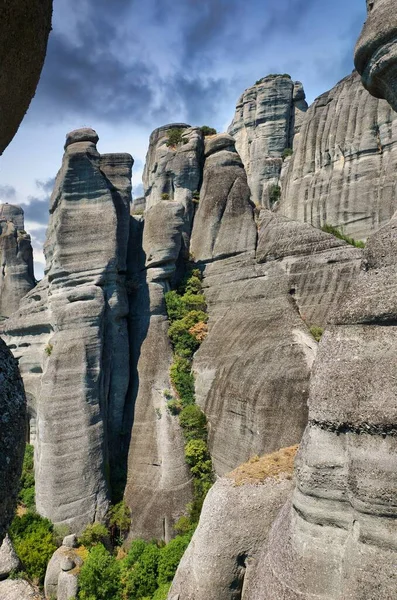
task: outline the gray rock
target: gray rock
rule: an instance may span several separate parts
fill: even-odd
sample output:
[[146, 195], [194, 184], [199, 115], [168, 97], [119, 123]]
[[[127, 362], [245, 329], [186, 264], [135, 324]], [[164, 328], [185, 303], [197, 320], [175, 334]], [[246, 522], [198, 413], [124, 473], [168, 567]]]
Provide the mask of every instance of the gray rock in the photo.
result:
[[78, 590], [79, 589], [78, 582], [78, 578], [77, 574], [72, 573], [68, 573], [62, 572], [59, 576], [58, 581], [57, 600], [69, 600], [72, 598], [77, 598]]
[[0, 580], [5, 579], [12, 571], [16, 571], [20, 566], [20, 562], [18, 557], [14, 549], [10, 539], [8, 535], [6, 535], [0, 548]]
[[262, 79], [254, 86], [246, 90], [238, 101], [234, 118], [227, 132], [236, 139], [236, 147], [244, 165], [252, 195], [252, 199], [255, 204], [269, 207], [269, 194], [271, 187], [278, 184], [282, 166], [282, 155], [284, 150], [293, 146], [294, 135], [299, 131], [303, 115], [307, 109], [303, 87], [300, 82], [293, 82], [289, 76], [281, 75], [273, 76], [271, 75]]
[[367, 0], [368, 17], [356, 46], [355, 51], [355, 64], [358, 71], [362, 76], [363, 84], [374, 97], [386, 99], [396, 111], [397, 109], [397, 85], [395, 73], [397, 58], [397, 49], [396, 45], [397, 33], [397, 19], [394, 9], [394, 4], [392, 0]]
[[14, 580], [8, 579], [4, 581], [0, 581], [0, 598], [3, 600], [44, 600], [44, 597], [27, 581], [23, 579], [16, 579]]
[[255, 250], [257, 233], [254, 218], [253, 206], [250, 200], [250, 191], [248, 186], [245, 172], [240, 158], [235, 149], [233, 138], [226, 134], [220, 134], [207, 139], [205, 145], [205, 161], [199, 205], [196, 214], [191, 239], [190, 251], [196, 261], [207, 261], [217, 258], [235, 255]]
[[359, 75], [355, 71], [336, 85], [333, 89], [317, 98], [306, 113], [299, 135], [294, 139], [294, 151], [291, 159], [285, 161], [281, 181], [282, 193], [278, 210], [287, 217], [319, 227], [325, 223], [342, 228], [345, 233], [357, 239], [365, 239], [391, 218], [397, 208], [395, 196], [395, 172], [397, 168], [397, 139], [395, 133], [397, 125], [397, 115], [386, 102], [371, 97], [361, 84]]
[[7, 529], [14, 515], [24, 452], [24, 435], [26, 428], [26, 400], [23, 385], [16, 361], [2, 339], [0, 339], [0, 403], [1, 409], [0, 430], [0, 543], [2, 542]]
[[0, 259], [1, 263], [0, 282], [0, 320], [7, 318], [18, 308], [20, 301], [36, 284], [33, 270], [33, 253], [30, 236], [24, 230], [24, 211], [19, 207], [3, 203], [0, 207]]
[[291, 475], [293, 462], [288, 473], [280, 469], [279, 475], [263, 480], [259, 477], [242, 484], [234, 481], [233, 475], [218, 480], [207, 495], [203, 507], [198, 527], [179, 565], [168, 597], [183, 600], [225, 600], [245, 598], [244, 591], [256, 567], [257, 554], [266, 542], [270, 528], [279, 511], [292, 492], [293, 484]]
[[2, 56], [1, 69], [0, 102], [0, 156], [14, 136], [29, 106], [31, 100], [35, 93], [46, 53], [48, 36], [51, 28], [52, 0], [20, 0], [12, 3], [3, 3], [0, 9], [1, 37], [0, 54]]
[[[53, 554], [47, 566], [44, 584], [44, 590], [46, 598], [50, 598], [54, 597], [60, 600], [60, 596], [64, 599], [60, 594], [61, 590], [63, 594], [71, 587], [75, 584], [75, 576], [84, 562], [74, 549], [65, 546], [61, 546]], [[75, 593], [65, 597], [65, 600], [75, 596]], [[65, 569], [66, 565], [69, 568]]]
[[65, 151], [69, 145], [76, 143], [85, 142], [90, 142], [96, 145], [99, 140], [98, 134], [93, 129], [89, 128], [79, 128], [81, 129], [74, 130], [70, 132], [66, 135], [66, 139], [64, 147]]
[[23, 299], [20, 309], [6, 324], [7, 339], [19, 360], [28, 395], [32, 437], [38, 431], [35, 442], [36, 504], [39, 512], [57, 524], [67, 524], [78, 533], [90, 522], [104, 519], [108, 506], [108, 482], [106, 473], [109, 458], [111, 476], [115, 471], [120, 444], [125, 400], [129, 383], [129, 344], [127, 326], [128, 301], [125, 286], [125, 269], [129, 230], [124, 221], [129, 222], [130, 174], [132, 159], [125, 155], [108, 155], [102, 160], [95, 147], [96, 133], [91, 130], [69, 134], [61, 171], [58, 173], [50, 204], [51, 215], [45, 247], [46, 261], [46, 275], [37, 288]]
[[68, 547], [70, 548], [74, 548], [78, 546], [77, 537], [75, 534], [70, 534], [64, 538], [62, 542], [62, 546]]

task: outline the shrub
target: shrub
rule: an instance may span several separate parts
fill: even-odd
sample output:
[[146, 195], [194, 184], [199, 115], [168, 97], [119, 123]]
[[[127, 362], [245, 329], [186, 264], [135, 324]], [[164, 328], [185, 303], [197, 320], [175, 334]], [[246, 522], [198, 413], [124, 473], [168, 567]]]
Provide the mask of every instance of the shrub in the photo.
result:
[[164, 201], [166, 201], [170, 199], [170, 197], [168, 193], [162, 193], [161, 195], [161, 199]]
[[111, 555], [102, 544], [99, 543], [90, 550], [88, 557], [81, 568], [79, 576], [79, 585], [80, 589], [79, 596], [79, 600], [120, 600], [120, 570], [119, 565], [114, 556]]
[[170, 583], [166, 583], [166, 584], [161, 585], [154, 594], [152, 598], [152, 600], [167, 600], [169, 590], [170, 590], [171, 585]]
[[131, 525], [131, 512], [129, 508], [123, 500], [110, 508], [109, 515], [109, 524], [113, 541], [122, 541], [125, 536], [128, 532]]
[[324, 224], [321, 228], [321, 230], [327, 233], [331, 234], [340, 239], [357, 248], [365, 248], [365, 243], [362, 241], [358, 241], [346, 235], [340, 230], [336, 227], [328, 224]]
[[200, 129], [204, 137], [208, 136], [215, 135], [217, 134], [217, 130], [213, 128], [206, 125], [200, 127]]
[[15, 549], [23, 565], [24, 570], [29, 578], [38, 581], [41, 585], [44, 580], [47, 565], [52, 555], [56, 549], [52, 523], [33, 512], [29, 512], [20, 517], [16, 516], [13, 521], [9, 530], [9, 534]]
[[193, 534], [197, 526], [197, 523], [193, 523], [190, 517], [185, 516], [181, 516], [174, 526], [174, 529], [178, 534], [183, 535], [189, 533], [189, 534]]
[[53, 345], [51, 343], [47, 343], [46, 347], [45, 348], [45, 354], [46, 352], [47, 356], [50, 356], [52, 353], [53, 349]]
[[143, 552], [146, 548], [149, 543], [141, 539], [137, 539], [132, 542], [128, 553], [123, 562], [123, 567], [132, 567], [139, 559]]
[[78, 540], [79, 545], [85, 546], [86, 548], [90, 548], [98, 544], [107, 544], [109, 537], [109, 532], [105, 525], [98, 523], [94, 523], [87, 526], [82, 533]]
[[19, 502], [29, 509], [35, 509], [35, 490], [34, 467], [34, 449], [32, 445], [26, 444], [22, 472], [20, 483], [20, 488], [18, 498]]
[[324, 332], [324, 328], [317, 326], [311, 326], [309, 330], [311, 334], [317, 342], [319, 342]]
[[188, 311], [182, 298], [176, 291], [170, 291], [165, 294], [165, 299], [168, 317], [171, 322], [182, 318], [186, 315]]
[[158, 577], [157, 581], [159, 585], [163, 585], [172, 581], [179, 563], [191, 539], [191, 534], [186, 534], [183, 536], [178, 536], [172, 540], [164, 547], [160, 551], [158, 565]]
[[206, 440], [207, 434], [207, 420], [205, 415], [198, 406], [195, 404], [184, 407], [179, 416], [179, 421], [183, 431], [185, 439], [188, 441], [195, 439], [201, 439]]
[[291, 148], [285, 148], [282, 154], [282, 159], [284, 160], [289, 157], [293, 155], [293, 149]]
[[192, 439], [185, 445], [185, 458], [187, 463], [191, 468], [192, 474], [210, 473], [212, 470], [211, 460], [206, 442], [201, 439]]
[[194, 404], [194, 377], [191, 371], [191, 364], [188, 359], [177, 356], [170, 370], [170, 377], [173, 385], [179, 396], [183, 405]]
[[168, 138], [166, 144], [169, 147], [174, 147], [183, 142], [183, 129], [177, 128], [173, 128], [168, 131]]
[[281, 190], [280, 186], [276, 185], [272, 185], [269, 190], [269, 205], [271, 209], [277, 201], [278, 202], [281, 196]]
[[192, 196], [193, 202], [198, 203], [200, 199], [200, 192], [197, 190], [195, 190]]
[[142, 599], [146, 596], [151, 597], [157, 589], [158, 565], [160, 551], [156, 544], [147, 544], [140, 555], [136, 562], [132, 564], [125, 562], [121, 568], [121, 585], [123, 597], [135, 599]]
[[180, 400], [175, 399], [170, 401], [167, 404], [167, 408], [171, 415], [175, 416], [179, 414], [183, 408], [182, 404]]

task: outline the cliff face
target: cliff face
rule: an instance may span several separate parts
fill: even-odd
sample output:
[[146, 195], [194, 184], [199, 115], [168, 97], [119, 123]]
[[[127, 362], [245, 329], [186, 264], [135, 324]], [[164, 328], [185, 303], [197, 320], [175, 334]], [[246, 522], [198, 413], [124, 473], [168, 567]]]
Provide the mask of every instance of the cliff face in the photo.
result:
[[344, 232], [358, 239], [364, 239], [389, 220], [397, 207], [395, 173], [397, 166], [397, 115], [386, 102], [373, 98], [362, 87], [359, 75], [355, 72], [338, 83], [333, 89], [319, 97], [308, 110], [303, 121], [300, 133], [294, 144], [294, 154], [285, 162], [282, 180], [282, 193], [279, 208], [280, 212], [292, 219], [307, 222], [319, 227], [325, 223], [344, 228]]
[[29, 236], [24, 230], [24, 211], [19, 207], [4, 203], [0, 208], [0, 257], [1, 263], [0, 286], [0, 320], [8, 317], [17, 309], [23, 296], [35, 286], [35, 281], [33, 271], [33, 253]]
[[284, 150], [292, 148], [295, 133], [299, 131], [303, 116], [307, 109], [304, 91], [301, 82], [293, 82], [288, 75], [270, 75], [260, 80], [255, 86], [246, 90], [237, 103], [235, 115], [227, 133], [235, 138], [237, 150], [241, 158], [245, 168], [254, 203], [269, 208], [269, 194], [271, 187], [278, 184], [283, 162], [282, 157]]
[[128, 310], [123, 271], [128, 239], [124, 227], [118, 225], [129, 209], [128, 186], [115, 193], [116, 171], [130, 178], [132, 159], [127, 154], [107, 159], [102, 172], [101, 158], [96, 149], [97, 135], [93, 130], [78, 130], [67, 137], [62, 167], [57, 177], [50, 205], [51, 216], [45, 249], [46, 259], [46, 275], [39, 285], [23, 299], [20, 309], [5, 324], [6, 339], [14, 346], [14, 354], [18, 357], [28, 396], [30, 416], [35, 432], [36, 508], [55, 523], [66, 523], [78, 531], [88, 522], [103, 519], [108, 503], [108, 478], [106, 472], [110, 454], [114, 456], [121, 429], [125, 397], [129, 382], [128, 359], [128, 338], [126, 317]]

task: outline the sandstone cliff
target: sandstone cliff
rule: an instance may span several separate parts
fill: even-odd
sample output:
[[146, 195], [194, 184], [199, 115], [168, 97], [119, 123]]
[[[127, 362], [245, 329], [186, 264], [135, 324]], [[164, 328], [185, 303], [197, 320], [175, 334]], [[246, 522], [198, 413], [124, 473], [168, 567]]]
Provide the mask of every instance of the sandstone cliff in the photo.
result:
[[0, 286], [0, 320], [8, 317], [17, 309], [23, 296], [35, 286], [35, 280], [33, 272], [33, 252], [29, 235], [24, 231], [24, 211], [19, 207], [8, 204], [1, 204], [0, 209], [0, 257], [1, 263]]
[[293, 156], [285, 162], [281, 184], [282, 192], [279, 207], [281, 213], [293, 219], [310, 223], [317, 227], [326, 223], [343, 228], [344, 232], [358, 239], [364, 239], [388, 221], [396, 209], [396, 196], [395, 173], [397, 166], [397, 115], [386, 102], [373, 98], [362, 87], [359, 75], [355, 72], [316, 100], [306, 113], [300, 132], [294, 143]]
[[270, 75], [258, 81], [256, 85], [246, 90], [237, 103], [235, 116], [227, 132], [236, 139], [236, 147], [246, 170], [249, 185], [251, 190], [253, 203], [268, 207], [271, 201], [269, 194], [271, 187], [278, 184], [283, 162], [282, 158], [284, 150], [292, 148], [295, 133], [299, 131], [307, 105], [303, 88], [301, 82], [292, 82], [290, 75]]

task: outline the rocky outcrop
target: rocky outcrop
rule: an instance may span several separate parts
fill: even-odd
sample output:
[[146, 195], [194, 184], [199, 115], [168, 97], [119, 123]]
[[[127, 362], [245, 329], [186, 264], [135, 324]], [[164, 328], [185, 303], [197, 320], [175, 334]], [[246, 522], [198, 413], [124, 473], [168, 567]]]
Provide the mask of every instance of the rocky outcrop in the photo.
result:
[[75, 549], [69, 545], [64, 544], [69, 542], [65, 539], [62, 545], [55, 552], [48, 563], [45, 577], [44, 586], [45, 596], [48, 598], [55, 598], [58, 600], [68, 600], [77, 596], [78, 586], [78, 573], [83, 563], [82, 559]]
[[390, 219], [397, 207], [395, 196], [395, 173], [397, 166], [397, 115], [386, 102], [372, 97], [362, 88], [359, 75], [355, 72], [336, 85], [333, 89], [316, 99], [305, 115], [299, 136], [295, 139], [293, 156], [285, 161], [281, 183], [282, 193], [279, 205], [279, 211], [290, 218], [320, 227], [325, 223], [342, 228], [344, 232], [357, 239], [365, 239]]
[[23, 438], [26, 425], [26, 400], [23, 386], [17, 363], [1, 338], [0, 340], [0, 364], [1, 380], [0, 395], [1, 417], [0, 457], [0, 543], [2, 542], [7, 529], [13, 517], [19, 485], [19, 479], [21, 474], [24, 449]]
[[1, 262], [0, 285], [0, 319], [8, 318], [18, 308], [20, 301], [35, 285], [35, 280], [33, 270], [33, 252], [30, 237], [24, 230], [24, 213], [20, 207], [2, 203], [0, 207], [0, 258]]
[[4, 539], [2, 544], [0, 548], [0, 581], [8, 577], [12, 571], [16, 571], [20, 566], [20, 561], [14, 549], [8, 534]]
[[291, 448], [260, 458], [256, 457], [226, 477], [217, 480], [205, 500], [198, 527], [179, 565], [168, 597], [183, 600], [227, 600], [244, 598], [244, 590], [256, 568], [256, 555], [265, 543], [272, 524], [281, 508], [291, 493], [293, 487], [292, 478], [293, 464], [296, 448]]
[[29, 106], [31, 100], [35, 93], [43, 65], [46, 52], [48, 36], [51, 28], [52, 0], [20, 0], [16, 3], [4, 3], [0, 10], [1, 36], [0, 55], [1, 59], [0, 112], [0, 156], [14, 136]]
[[397, 20], [392, 0], [367, 0], [368, 17], [355, 48], [355, 62], [357, 70], [361, 74], [363, 83], [366, 88], [374, 97], [386, 99], [396, 111], [397, 109], [397, 79], [396, 75], [397, 55]]
[[45, 248], [46, 260], [46, 275], [37, 287], [24, 298], [20, 308], [5, 325], [6, 338], [18, 358], [28, 395], [30, 416], [35, 429], [36, 506], [39, 512], [57, 524], [66, 523], [78, 532], [89, 522], [103, 519], [108, 505], [108, 467], [116, 458], [120, 443], [125, 399], [129, 383], [129, 348], [126, 316], [128, 307], [124, 278], [129, 229], [124, 225], [129, 219], [129, 184], [132, 162], [129, 155], [112, 155], [101, 158], [96, 149], [97, 135], [93, 130], [79, 130], [68, 135], [62, 167], [57, 177], [50, 204], [50, 220]]
[[229, 134], [235, 138], [237, 150], [241, 157], [246, 171], [254, 203], [269, 208], [272, 201], [270, 194], [271, 188], [278, 185], [283, 162], [283, 152], [293, 147], [295, 133], [299, 131], [304, 114], [307, 109], [303, 87], [300, 82], [292, 82], [290, 75], [270, 75], [258, 81], [256, 85], [246, 90], [237, 103], [235, 116], [228, 130]]
[[[297, 223], [265, 210], [261, 214], [256, 254], [248, 252], [203, 264], [204, 286], [209, 315], [209, 334], [195, 356], [196, 396], [210, 423], [209, 443], [216, 472], [222, 475], [253, 456], [276, 450], [299, 442], [307, 421], [307, 404], [309, 377], [318, 346], [310, 332], [310, 325], [325, 326], [331, 312], [359, 270], [362, 252], [343, 242], [308, 225]], [[229, 241], [232, 248], [238, 234], [229, 233]], [[253, 222], [252, 207], [246, 203], [246, 208]], [[196, 220], [191, 241], [195, 236]], [[200, 202], [205, 208], [205, 197]], [[196, 257], [200, 264], [201, 256]]]
[[0, 597], [6, 600], [44, 600], [44, 597], [38, 592], [37, 588], [35, 588], [27, 581], [23, 579], [8, 579], [4, 581], [0, 581]]

